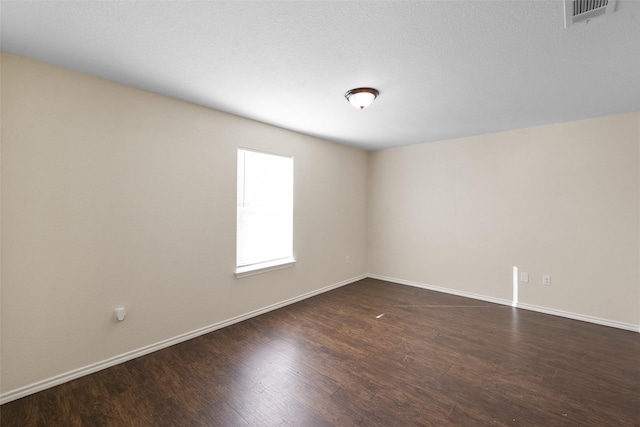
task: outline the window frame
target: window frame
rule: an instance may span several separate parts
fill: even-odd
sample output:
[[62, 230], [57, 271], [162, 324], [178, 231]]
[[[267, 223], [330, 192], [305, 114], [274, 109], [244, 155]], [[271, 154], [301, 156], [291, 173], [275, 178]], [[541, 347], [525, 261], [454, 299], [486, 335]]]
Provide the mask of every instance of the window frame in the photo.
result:
[[239, 215], [239, 199], [236, 195], [236, 267], [234, 273], [237, 278], [241, 278], [254, 275], [276, 270], [293, 267], [296, 263], [296, 259], [294, 255], [294, 238], [293, 240], [294, 225], [293, 221], [294, 217], [294, 199], [295, 179], [294, 158], [290, 155], [285, 155], [238, 146], [236, 152], [236, 190], [238, 194], [240, 190], [239, 168], [240, 152], [251, 152], [259, 154], [284, 158], [291, 160], [291, 247], [290, 256], [274, 259], [256, 262], [251, 264], [239, 266], [238, 261], [239, 229], [239, 223], [238, 219]]

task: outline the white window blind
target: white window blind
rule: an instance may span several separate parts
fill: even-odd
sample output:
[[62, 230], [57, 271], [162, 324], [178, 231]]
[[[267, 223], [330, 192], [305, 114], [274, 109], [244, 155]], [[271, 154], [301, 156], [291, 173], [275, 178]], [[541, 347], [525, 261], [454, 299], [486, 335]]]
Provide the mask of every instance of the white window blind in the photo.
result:
[[242, 149], [238, 149], [237, 184], [237, 246], [236, 273], [256, 270], [271, 266], [293, 262], [293, 158], [280, 156]]

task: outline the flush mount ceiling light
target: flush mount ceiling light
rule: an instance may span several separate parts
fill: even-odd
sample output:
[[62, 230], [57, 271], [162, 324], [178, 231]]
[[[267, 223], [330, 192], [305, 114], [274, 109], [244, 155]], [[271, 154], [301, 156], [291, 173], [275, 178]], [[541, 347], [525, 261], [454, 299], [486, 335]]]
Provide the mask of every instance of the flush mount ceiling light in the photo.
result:
[[370, 105], [375, 99], [379, 94], [378, 90], [371, 88], [358, 88], [349, 90], [345, 93], [345, 97], [354, 107], [362, 110]]

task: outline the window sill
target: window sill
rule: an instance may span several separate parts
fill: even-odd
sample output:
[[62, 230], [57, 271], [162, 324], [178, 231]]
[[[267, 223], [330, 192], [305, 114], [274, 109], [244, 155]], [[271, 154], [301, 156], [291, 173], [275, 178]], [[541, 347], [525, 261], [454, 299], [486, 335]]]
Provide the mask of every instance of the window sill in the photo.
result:
[[285, 258], [281, 259], [242, 267], [236, 269], [235, 274], [237, 279], [249, 276], [263, 273], [276, 270], [293, 267], [296, 262], [295, 258]]

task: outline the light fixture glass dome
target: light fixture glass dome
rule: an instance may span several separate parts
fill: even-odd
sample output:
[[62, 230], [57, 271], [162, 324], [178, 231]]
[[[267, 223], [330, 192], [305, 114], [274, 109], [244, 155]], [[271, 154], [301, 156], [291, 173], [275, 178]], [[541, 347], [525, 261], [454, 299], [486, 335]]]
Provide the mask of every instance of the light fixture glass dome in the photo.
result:
[[361, 110], [369, 106], [375, 99], [379, 93], [376, 89], [370, 88], [357, 88], [348, 91], [345, 95], [346, 99], [356, 108], [361, 109]]

